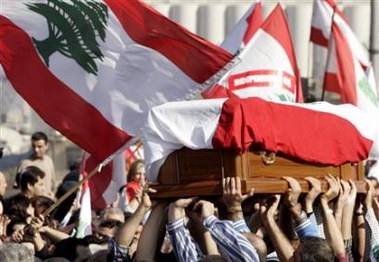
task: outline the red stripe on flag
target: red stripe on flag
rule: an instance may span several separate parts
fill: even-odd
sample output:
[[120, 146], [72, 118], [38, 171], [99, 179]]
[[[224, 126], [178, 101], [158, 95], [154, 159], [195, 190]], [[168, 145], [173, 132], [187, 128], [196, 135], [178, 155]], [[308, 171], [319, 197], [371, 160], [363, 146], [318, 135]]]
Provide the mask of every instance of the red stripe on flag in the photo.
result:
[[349, 24], [343, 13], [339, 7], [338, 9], [338, 7], [334, 0], [321, 0], [324, 1], [333, 9], [334, 9], [334, 12], [342, 18], [347, 25], [349, 25]]
[[340, 92], [340, 85], [336, 74], [335, 73], [325, 72], [324, 78], [324, 82], [323, 87], [325, 91], [327, 91], [337, 93], [339, 94]]
[[303, 102], [303, 95], [300, 78], [300, 74], [298, 68], [295, 54], [294, 49], [291, 38], [291, 35], [285, 14], [280, 4], [277, 5], [270, 15], [263, 24], [263, 25], [260, 27], [278, 41], [285, 51], [291, 64], [293, 71], [295, 76], [298, 81], [296, 81], [296, 102]]
[[292, 44], [290, 31], [288, 25], [284, 12], [279, 3], [263, 24], [261, 28], [273, 37], [277, 41], [278, 41], [285, 51], [286, 52], [290, 62], [295, 74], [297, 70], [297, 64], [293, 46]]
[[75, 93], [52, 74], [42, 62], [35, 49], [30, 37], [21, 29], [5, 17], [0, 16], [0, 62], [4, 70], [7, 77], [11, 82], [16, 91], [24, 98], [45, 121], [83, 149], [100, 159], [104, 159], [113, 153], [123, 145], [131, 138], [127, 133], [117, 128], [110, 123], [92, 105], [88, 103]]
[[224, 102], [219, 122], [212, 140], [213, 148], [235, 148], [238, 152], [243, 152], [253, 145], [272, 152], [279, 152], [292, 157], [315, 163], [319, 163], [337, 165], [347, 162], [357, 162], [367, 158], [370, 149], [372, 145], [372, 141], [362, 136], [358, 129], [350, 121], [331, 113], [327, 113], [308, 109], [293, 105], [288, 105], [266, 101], [259, 98], [235, 99], [231, 98]]
[[153, 49], [159, 52], [174, 63], [186, 74], [198, 83], [203, 83], [217, 72], [223, 67], [232, 59], [232, 55], [223, 49], [215, 45], [192, 33], [168, 19], [147, 5], [139, 1], [104, 0], [112, 10], [127, 33], [134, 41], [140, 44]]
[[332, 31], [334, 39], [338, 66], [338, 70], [337, 77], [340, 87], [339, 93], [341, 94], [341, 101], [344, 103], [349, 103], [355, 105], [357, 104], [357, 92], [356, 88], [357, 84], [356, 79], [356, 74], [354, 64], [354, 60], [352, 51], [347, 40], [344, 36], [343, 33], [336, 24], [333, 24]]
[[272, 69], [273, 70], [254, 70], [246, 71], [242, 73], [231, 75], [228, 80], [229, 88], [231, 91], [252, 87], [268, 87], [277, 86], [290, 91], [291, 93], [295, 93], [296, 79], [291, 75], [286, 72], [281, 71]]
[[316, 44], [326, 47], [328, 46], [328, 39], [323, 35], [322, 30], [319, 29], [314, 27], [311, 27], [311, 30], [310, 41]]
[[262, 8], [262, 6], [260, 2], [257, 2], [254, 7], [254, 9], [251, 13], [246, 19], [246, 21], [248, 24], [247, 30], [246, 31], [243, 37], [243, 42], [246, 46], [247, 44], [255, 33], [260, 27], [263, 21]]

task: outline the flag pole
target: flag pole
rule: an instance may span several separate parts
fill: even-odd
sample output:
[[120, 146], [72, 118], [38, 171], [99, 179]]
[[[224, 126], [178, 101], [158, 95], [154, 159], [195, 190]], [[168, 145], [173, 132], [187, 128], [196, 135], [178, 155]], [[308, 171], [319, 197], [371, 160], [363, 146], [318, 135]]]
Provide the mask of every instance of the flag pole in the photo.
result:
[[73, 187], [68, 191], [54, 203], [41, 214], [45, 217], [48, 215], [58, 206], [72, 194], [87, 181], [91, 178], [96, 174], [100, 172], [103, 167], [109, 163], [109, 161], [107, 162], [105, 161], [101, 163], [96, 167], [86, 176], [81, 180]]
[[128, 163], [131, 158], [132, 158], [142, 145], [142, 141], [140, 140], [138, 140], [135, 145], [136, 147], [128, 157], [125, 162]]
[[323, 85], [321, 101], [324, 101], [325, 99], [325, 74], [327, 71], [328, 66], [329, 64], [331, 53], [331, 40], [333, 32], [333, 25], [335, 13], [336, 7], [336, 3], [333, 8], [333, 11], [331, 19], [330, 33], [328, 43], [328, 49], [327, 58], [325, 66], [324, 74]]
[[[43, 217], [48, 215], [58, 206], [66, 199], [78, 189], [87, 181], [91, 178], [96, 174], [100, 172], [102, 168], [108, 164], [113, 158], [112, 156], [105, 160], [97, 166], [86, 176], [81, 180], [72, 188], [68, 191], [61, 197], [52, 205], [42, 213]], [[133, 155], [142, 145], [142, 144], [141, 140], [138, 140], [136, 149], [133, 151]], [[119, 150], [113, 155], [113, 156], [117, 154], [118, 154]], [[133, 143], [127, 143], [126, 145], [129, 145]], [[125, 148], [125, 146], [124, 147], [121, 148]], [[134, 143], [133, 139], [132, 140]]]

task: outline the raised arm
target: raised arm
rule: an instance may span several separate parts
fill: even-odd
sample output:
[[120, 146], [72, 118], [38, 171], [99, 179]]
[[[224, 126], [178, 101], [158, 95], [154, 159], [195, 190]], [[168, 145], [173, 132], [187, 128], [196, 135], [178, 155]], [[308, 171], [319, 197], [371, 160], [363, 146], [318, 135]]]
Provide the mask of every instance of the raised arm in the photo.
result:
[[196, 244], [191, 236], [189, 231], [185, 225], [185, 216], [186, 218], [185, 208], [194, 202], [195, 198], [190, 198], [186, 199], [180, 199], [174, 202], [169, 205], [168, 214], [168, 222], [166, 227], [172, 243], [176, 257], [181, 262], [187, 262], [198, 261], [202, 256], [201, 252], [197, 249]]
[[341, 231], [343, 239], [345, 246], [345, 250], [348, 256], [351, 261], [353, 260], [352, 247], [353, 238], [352, 235], [352, 228], [355, 205], [357, 193], [356, 187], [353, 181], [352, 180], [346, 181], [341, 180], [341, 184], [343, 185], [344, 190], [348, 191], [348, 195], [346, 203], [343, 210], [342, 216], [341, 227]]
[[259, 261], [259, 257], [256, 250], [246, 238], [242, 234], [238, 232], [233, 228], [233, 224], [229, 221], [221, 221], [214, 216], [214, 207], [213, 203], [203, 200], [196, 203], [194, 207], [194, 212], [200, 212], [203, 220], [204, 226], [208, 229], [212, 236], [212, 237], [217, 244], [221, 252], [229, 257], [230, 261], [252, 261], [257, 262]]
[[300, 238], [308, 236], [318, 236], [317, 227], [311, 223], [308, 218], [307, 214], [302, 209], [302, 207], [298, 200], [301, 193], [301, 188], [299, 182], [295, 179], [291, 177], [284, 177], [282, 178], [288, 182], [288, 189], [284, 197], [284, 202], [286, 206], [289, 210], [292, 216], [294, 223], [296, 232]]
[[135, 258], [138, 261], [155, 261], [156, 255], [159, 252], [163, 242], [166, 230], [165, 226], [167, 222], [167, 214], [166, 209], [169, 203], [165, 202], [160, 202], [154, 207], [149, 215], [148, 219], [146, 223], [143, 227], [139, 240]]
[[129, 247], [133, 240], [135, 233], [137, 230], [146, 213], [150, 210], [152, 204], [148, 193], [156, 192], [155, 190], [151, 189], [146, 185], [144, 187], [141, 202], [136, 211], [116, 232], [114, 238], [111, 238], [108, 244], [108, 258], [112, 261], [122, 261], [129, 256]]
[[350, 190], [350, 186], [346, 181], [342, 180], [340, 180], [340, 187], [338, 196], [336, 201], [335, 204], [334, 214], [335, 218], [337, 224], [341, 231], [343, 212], [345, 207], [347, 203]]
[[273, 196], [260, 205], [260, 212], [263, 224], [265, 227], [275, 250], [281, 262], [282, 261], [293, 261], [294, 249], [290, 242], [278, 225], [275, 220], [275, 214], [278, 208], [280, 200], [280, 195], [273, 195]]
[[336, 255], [339, 259], [344, 258], [346, 254], [345, 251], [342, 235], [337, 223], [333, 214], [333, 210], [329, 208], [329, 202], [336, 198], [338, 196], [340, 187], [339, 182], [336, 178], [328, 174], [325, 178], [328, 183], [329, 188], [326, 192], [322, 194], [320, 198], [320, 202], [322, 210], [324, 230], [326, 239], [332, 247]]
[[223, 179], [223, 200], [226, 206], [227, 210], [227, 215], [228, 219], [234, 222], [235, 229], [240, 232], [250, 232], [250, 230], [247, 226], [244, 217], [242, 207], [242, 202], [249, 197], [253, 196], [254, 192], [254, 188], [247, 194], [242, 194], [241, 185], [241, 181], [239, 177], [227, 177]]

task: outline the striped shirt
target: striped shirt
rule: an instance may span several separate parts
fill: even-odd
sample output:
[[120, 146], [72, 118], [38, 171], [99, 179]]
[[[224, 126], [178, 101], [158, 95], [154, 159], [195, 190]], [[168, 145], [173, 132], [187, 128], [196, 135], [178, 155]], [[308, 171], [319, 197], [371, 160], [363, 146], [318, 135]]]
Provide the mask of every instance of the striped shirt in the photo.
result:
[[208, 229], [211, 235], [218, 246], [221, 252], [227, 256], [228, 261], [239, 262], [259, 262], [259, 257], [256, 250], [247, 239], [233, 228], [233, 223], [230, 221], [222, 221], [214, 216], [210, 216], [205, 218], [203, 222], [204, 226]]
[[379, 259], [379, 225], [374, 212], [373, 208], [371, 208], [367, 210], [365, 217], [365, 219], [369, 227], [371, 235], [370, 242], [369, 241], [371, 250], [370, 254], [372, 262], [373, 261], [378, 261]]
[[[220, 253], [224, 254], [227, 257], [228, 261], [239, 262], [258, 262], [259, 258], [256, 250], [245, 237], [234, 229], [232, 221], [222, 221], [214, 216], [210, 216], [205, 219], [203, 223], [210, 233], [212, 237], [218, 246]], [[189, 262], [198, 261], [204, 256], [190, 234], [188, 230], [185, 226], [185, 220], [183, 218], [167, 224], [166, 227], [174, 248], [174, 251], [179, 262]]]
[[203, 256], [202, 251], [198, 247], [194, 240], [191, 236], [189, 231], [185, 225], [185, 220], [186, 219], [182, 218], [170, 223], [167, 223], [166, 228], [173, 246], [174, 252], [176, 257], [179, 262], [192, 262], [199, 261]]

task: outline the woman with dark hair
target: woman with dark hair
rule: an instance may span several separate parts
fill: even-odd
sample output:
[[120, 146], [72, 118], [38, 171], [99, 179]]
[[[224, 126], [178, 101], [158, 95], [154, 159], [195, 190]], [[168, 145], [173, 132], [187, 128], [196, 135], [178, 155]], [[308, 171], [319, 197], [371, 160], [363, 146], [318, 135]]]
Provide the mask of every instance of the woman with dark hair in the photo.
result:
[[48, 208], [54, 204], [54, 201], [50, 198], [42, 195], [40, 196], [36, 196], [31, 199], [31, 202], [33, 207], [35, 211], [35, 216], [39, 216], [39, 215], [44, 213]]
[[10, 236], [14, 232], [22, 229], [29, 224], [34, 216], [34, 209], [31, 202], [31, 199], [19, 194], [11, 198], [6, 200], [4, 208], [4, 214], [8, 216], [10, 222], [7, 226], [6, 235]]
[[8, 215], [8, 217], [12, 220], [24, 221], [25, 223], [29, 224], [31, 219], [34, 217], [34, 209], [32, 205], [31, 199], [28, 198], [22, 195], [17, 195], [9, 199], [9, 201], [6, 201], [5, 205], [4, 214]]

